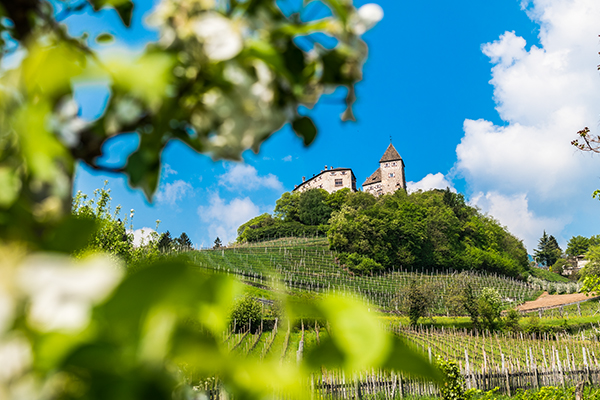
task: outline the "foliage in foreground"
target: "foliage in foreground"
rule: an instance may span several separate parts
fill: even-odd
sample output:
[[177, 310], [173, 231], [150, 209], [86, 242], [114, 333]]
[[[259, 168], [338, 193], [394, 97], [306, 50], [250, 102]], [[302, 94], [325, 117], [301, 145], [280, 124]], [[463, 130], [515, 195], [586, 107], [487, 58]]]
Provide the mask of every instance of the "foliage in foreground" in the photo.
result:
[[[0, 394], [3, 399], [17, 399], [24, 390], [33, 398], [44, 398], [50, 387], [58, 397], [90, 399], [190, 399], [194, 396], [188, 392], [191, 376], [200, 377], [220, 376], [230, 394], [243, 399], [261, 398], [275, 390], [302, 399], [307, 388], [302, 384], [307, 372], [323, 367], [356, 370], [373, 367], [398, 370], [435, 379], [438, 372], [420, 354], [412, 350], [399, 338], [384, 331], [379, 322], [365, 307], [348, 298], [330, 297], [309, 303], [284, 301], [288, 315], [293, 321], [300, 315], [327, 321], [330, 335], [317, 346], [307, 350], [301, 365], [237, 358], [220, 340], [228, 327], [230, 311], [240, 291], [240, 283], [224, 275], [203, 273], [183, 259], [165, 258], [125, 276], [123, 266], [96, 255], [77, 261], [58, 255], [29, 255], [12, 247], [1, 246], [0, 251], [5, 272], [12, 272], [1, 281], [0, 295], [12, 300], [0, 314], [3, 335], [0, 344], [0, 354], [6, 354], [0, 367]], [[191, 372], [183, 382], [180, 375], [182, 366]]]
[[[131, 187], [141, 188], [149, 199], [158, 185], [163, 149], [174, 139], [215, 159], [241, 159], [241, 154], [250, 148], [257, 153], [262, 143], [288, 123], [306, 146], [315, 140], [317, 129], [310, 117], [299, 113], [302, 107], [312, 108], [324, 93], [343, 87], [346, 93], [344, 120], [353, 120], [354, 85], [362, 79], [362, 68], [367, 56], [367, 46], [360, 37], [383, 17], [383, 9], [372, 3], [356, 9], [351, 1], [329, 0], [299, 4], [292, 15], [285, 15], [274, 0], [236, 1], [160, 0], [148, 19], [161, 39], [140, 50], [117, 55], [87, 46], [89, 40], [110, 41], [111, 33], [102, 31], [96, 38], [74, 37], [62, 23], [66, 20], [77, 19], [82, 10], [93, 14], [101, 8], [114, 8], [127, 26], [140, 15], [133, 14], [133, 0], [114, 0], [58, 1], [0, 1], [0, 62], [4, 54], [19, 52], [18, 66], [0, 73], [0, 222], [0, 239], [25, 241], [35, 248], [49, 248], [53, 237], [75, 227], [64, 220], [69, 216], [75, 164], [82, 162], [97, 170], [124, 173]], [[100, 161], [104, 143], [109, 139], [133, 132], [139, 138], [139, 145], [123, 165], [107, 166]], [[90, 84], [99, 86], [108, 94], [95, 119], [83, 119], [81, 115], [90, 115], [76, 102], [75, 89], [86, 94]], [[320, 19], [303, 19], [308, 6], [320, 16], [324, 10], [328, 16]]]

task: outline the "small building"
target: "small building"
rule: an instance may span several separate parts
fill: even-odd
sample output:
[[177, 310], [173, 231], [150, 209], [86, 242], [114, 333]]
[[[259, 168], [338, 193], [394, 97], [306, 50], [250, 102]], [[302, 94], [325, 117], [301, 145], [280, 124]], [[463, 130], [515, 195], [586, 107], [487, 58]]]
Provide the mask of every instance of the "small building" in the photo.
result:
[[344, 188], [349, 188], [352, 192], [356, 192], [356, 178], [351, 168], [334, 168], [325, 166], [325, 169], [318, 174], [313, 176], [312, 178], [306, 179], [306, 177], [302, 177], [302, 183], [295, 187], [294, 191], [301, 192], [316, 188], [323, 189], [330, 193], [333, 193]]
[[401, 188], [406, 190], [405, 171], [405, 165], [400, 155], [391, 143], [388, 147], [379, 162], [379, 168], [370, 176], [366, 180], [362, 186], [364, 192], [370, 193], [376, 196], [393, 193], [397, 190]]
[[569, 257], [566, 264], [563, 267], [562, 275], [566, 276], [570, 276], [576, 274], [588, 264], [589, 260], [585, 259], [585, 255], [580, 255], [573, 257]]

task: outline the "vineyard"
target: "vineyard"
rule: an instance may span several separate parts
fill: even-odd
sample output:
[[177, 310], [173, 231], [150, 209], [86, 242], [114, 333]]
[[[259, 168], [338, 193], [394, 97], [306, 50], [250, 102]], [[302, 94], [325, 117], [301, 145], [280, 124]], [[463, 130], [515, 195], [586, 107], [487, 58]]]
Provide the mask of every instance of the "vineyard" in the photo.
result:
[[[392, 315], [381, 320], [388, 330], [407, 339], [411, 346], [421, 351], [432, 360], [437, 356], [457, 361], [467, 388], [498, 391], [509, 395], [519, 389], [537, 389], [547, 386], [570, 387], [582, 380], [600, 384], [600, 341], [600, 325], [593, 322], [600, 313], [600, 303], [596, 300], [532, 311], [523, 315], [538, 318], [541, 324], [569, 324], [570, 318], [577, 318], [576, 323], [585, 322], [585, 329], [573, 335], [558, 332], [541, 334], [476, 332], [455, 328], [409, 327]], [[536, 297], [549, 283], [538, 278], [526, 282], [491, 274], [477, 273], [461, 274], [455, 271], [407, 271], [400, 268], [373, 276], [358, 276], [340, 266], [335, 253], [328, 250], [326, 238], [310, 239], [283, 239], [263, 243], [187, 253], [197, 267], [230, 274], [251, 285], [263, 288], [275, 287], [274, 282], [281, 282], [286, 291], [295, 294], [306, 292], [358, 296], [386, 312], [398, 311], [398, 298], [402, 289], [412, 282], [435, 285], [437, 291], [436, 316], [448, 315], [445, 297], [458, 279], [469, 279], [476, 290], [491, 286], [498, 290], [507, 308]], [[315, 397], [337, 399], [372, 398], [391, 399], [438, 395], [438, 389], [435, 384], [387, 371], [366, 371], [350, 374], [339, 371], [322, 370], [312, 375], [309, 383]], [[293, 364], [327, 335], [327, 331], [317, 325], [300, 329], [283, 322], [263, 329], [262, 323], [259, 329], [223, 333], [222, 345], [238, 357], [248, 357]], [[189, 379], [210, 398], [219, 399], [222, 395], [218, 379], [197, 380], [191, 375]], [[572, 292], [574, 287], [571, 283], [551, 283], [563, 286], [561, 292]]]
[[[236, 275], [248, 283], [267, 285], [275, 279], [281, 281], [287, 290], [297, 290], [320, 293], [350, 293], [361, 297], [385, 311], [398, 311], [398, 294], [414, 280], [421, 284], [435, 285], [437, 294], [434, 315], [448, 315], [448, 308], [445, 301], [448, 291], [457, 281], [466, 277], [455, 271], [405, 271], [401, 267], [388, 272], [372, 276], [358, 276], [338, 265], [335, 253], [328, 250], [327, 240], [323, 238], [308, 239], [294, 238], [220, 249], [196, 251], [188, 253], [194, 263], [201, 268], [212, 269]], [[497, 275], [472, 272], [468, 276], [476, 290], [486, 287], [493, 287], [500, 293], [506, 305], [516, 305], [533, 298], [540, 293], [541, 286]]]
[[[493, 390], [510, 395], [520, 389], [540, 389], [546, 386], [569, 388], [582, 381], [600, 385], [600, 366], [597, 359], [600, 354], [600, 342], [594, 330], [576, 335], [558, 334], [493, 333], [487, 332], [478, 333], [459, 329], [430, 329], [422, 327], [414, 330], [395, 323], [386, 327], [396, 334], [406, 338], [413, 347], [421, 351], [432, 360], [437, 356], [457, 361], [468, 389]], [[341, 371], [324, 369], [312, 374], [308, 383], [317, 398], [340, 399], [354, 399], [372, 395], [382, 399], [396, 399], [438, 395], [438, 387], [433, 383], [408, 377], [391, 371], [371, 370], [351, 374]], [[228, 332], [223, 335], [223, 345], [239, 358], [252, 357], [284, 363], [296, 363], [310, 349], [326, 337], [328, 331], [318, 326], [305, 329], [294, 329], [284, 323], [270, 331], [245, 332]], [[212, 399], [220, 399], [222, 395], [219, 380], [211, 379], [198, 382], [190, 375], [188, 381], [193, 382]]]

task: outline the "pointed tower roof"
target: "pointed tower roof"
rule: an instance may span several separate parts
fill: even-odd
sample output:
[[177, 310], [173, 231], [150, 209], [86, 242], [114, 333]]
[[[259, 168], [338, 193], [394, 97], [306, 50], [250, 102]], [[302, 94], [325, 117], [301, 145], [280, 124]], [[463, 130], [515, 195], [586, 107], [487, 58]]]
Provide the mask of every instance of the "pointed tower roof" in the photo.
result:
[[384, 154], [380, 160], [379, 163], [393, 161], [402, 160], [401, 156], [399, 154], [392, 144], [390, 143]]

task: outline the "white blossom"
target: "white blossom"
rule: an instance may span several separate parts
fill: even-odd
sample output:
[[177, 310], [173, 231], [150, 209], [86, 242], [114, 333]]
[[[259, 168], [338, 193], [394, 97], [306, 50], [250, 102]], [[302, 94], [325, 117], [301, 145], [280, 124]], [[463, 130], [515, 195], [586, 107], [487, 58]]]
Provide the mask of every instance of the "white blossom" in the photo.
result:
[[11, 295], [0, 288], [0, 333], [4, 332], [8, 328], [12, 322], [14, 317], [15, 305], [15, 301]]
[[32, 362], [32, 356], [31, 347], [28, 341], [21, 337], [13, 337], [13, 338], [0, 342], [0, 382], [8, 382], [24, 373], [30, 366]]
[[242, 49], [243, 45], [242, 36], [229, 19], [215, 12], [209, 12], [195, 20], [192, 24], [192, 29], [194, 33], [203, 43], [204, 52], [208, 58], [214, 61], [221, 61], [228, 60], [236, 56]]
[[57, 112], [51, 117], [49, 122], [51, 130], [58, 134], [59, 139], [67, 146], [70, 147], [74, 146], [79, 140], [79, 134], [87, 127], [88, 123], [79, 117], [77, 116], [78, 112], [78, 104], [72, 99], [68, 99], [60, 102], [57, 108]]
[[373, 3], [369, 3], [364, 5], [359, 8], [356, 15], [357, 17], [354, 22], [353, 30], [355, 34], [360, 35], [364, 34], [368, 30], [372, 28], [382, 19], [384, 14], [382, 8], [377, 4]]
[[18, 281], [22, 291], [30, 297], [30, 305], [27, 315], [27, 319], [31, 326], [42, 331], [63, 330], [80, 330], [89, 323], [91, 307], [104, 299], [120, 281], [122, 276], [122, 269], [112, 260], [105, 256], [96, 255], [79, 262], [72, 261], [69, 257], [45, 255], [35, 255], [26, 260], [19, 272]]

